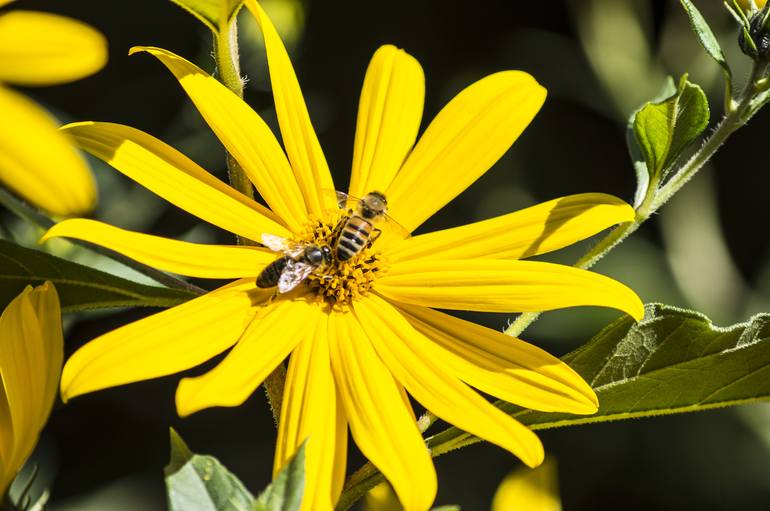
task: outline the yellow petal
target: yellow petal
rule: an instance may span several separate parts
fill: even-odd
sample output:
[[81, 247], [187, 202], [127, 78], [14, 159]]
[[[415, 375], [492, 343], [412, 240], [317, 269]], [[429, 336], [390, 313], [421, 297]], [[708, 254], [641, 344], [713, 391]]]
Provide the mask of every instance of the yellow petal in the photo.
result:
[[204, 220], [229, 231], [253, 240], [260, 240], [262, 233], [270, 233], [286, 237], [289, 233], [277, 216], [263, 206], [250, 199], [219, 180], [181, 153], [159, 140], [139, 130], [118, 124], [95, 122], [82, 122], [64, 126], [63, 131], [72, 136], [79, 146], [98, 158], [103, 160], [127, 176], [173, 204]]
[[336, 207], [334, 195], [327, 192], [334, 189], [334, 184], [324, 155], [309, 117], [307, 108], [297, 78], [286, 50], [275, 28], [266, 13], [255, 0], [246, 0], [245, 5], [257, 20], [264, 38], [275, 106], [284, 145], [297, 181], [304, 197], [307, 211], [320, 217]]
[[508, 475], [502, 482], [495, 493], [492, 504], [492, 511], [562, 511], [558, 488], [556, 464], [549, 457], [542, 465], [534, 469], [521, 468]]
[[389, 214], [409, 231], [413, 230], [460, 193], [490, 168], [508, 149], [535, 116], [545, 100], [546, 92], [529, 74], [518, 71], [504, 71], [485, 77], [463, 90], [442, 109], [426, 130], [387, 191]]
[[243, 279], [185, 303], [129, 324], [98, 337], [77, 350], [66, 363], [62, 373], [61, 392], [64, 402], [79, 395], [115, 386], [172, 374], [195, 366], [224, 351], [235, 343], [255, 313], [254, 305], [266, 300], [272, 293], [256, 289], [254, 279]]
[[391, 261], [428, 257], [435, 259], [470, 259], [477, 258], [514, 259], [528, 257], [553, 251], [589, 237], [615, 224], [631, 221], [636, 217], [633, 208], [618, 198], [603, 194], [590, 193], [567, 196], [543, 203], [518, 211], [487, 220], [409, 238], [389, 248], [388, 255]]
[[318, 314], [316, 323], [292, 353], [286, 378], [274, 464], [274, 476], [296, 451], [303, 441], [307, 440], [305, 455], [305, 489], [303, 494], [302, 509], [310, 511], [332, 511], [342, 485], [334, 481], [336, 473], [344, 470], [346, 463], [347, 425], [337, 394], [330, 366], [327, 314]]
[[574, 306], [589, 305], [616, 308], [640, 320], [644, 313], [643, 303], [630, 288], [608, 277], [595, 273], [563, 265], [542, 262], [493, 260], [487, 259], [436, 261], [429, 258], [394, 263], [376, 283], [376, 291], [396, 301], [434, 308], [496, 312], [521, 312], [544, 311]]
[[10, 410], [6, 393], [3, 385], [0, 385], [0, 491], [5, 492], [13, 480], [17, 469], [10, 466], [10, 458], [13, 454], [13, 427]]
[[379, 356], [393, 375], [408, 391], [412, 396], [434, 414], [457, 427], [506, 449], [530, 466], [535, 466], [541, 463], [544, 455], [542, 446], [536, 435], [517, 421], [496, 408], [450, 373], [430, 357], [430, 351], [421, 349], [425, 342], [419, 339], [423, 336], [413, 328], [404, 317], [383, 299], [371, 295], [355, 304], [355, 313]]
[[86, 219], [70, 219], [56, 224], [41, 237], [41, 242], [56, 237], [66, 237], [90, 242], [120, 253], [142, 263], [162, 270], [193, 277], [222, 279], [258, 276], [264, 267], [277, 258], [276, 253], [266, 249], [247, 246], [208, 245], [185, 242], [121, 229], [98, 221]]
[[462, 380], [484, 392], [498, 398], [527, 408], [551, 412], [562, 412], [582, 414], [594, 414], [598, 407], [597, 397], [588, 384], [566, 364], [538, 347], [491, 329], [422, 307], [402, 304], [397, 307], [416, 330], [425, 336], [415, 338], [413, 342], [420, 344], [420, 349], [431, 354], [429, 358]]
[[[284, 300], [263, 307], [249, 325], [233, 349], [217, 367], [199, 377], [185, 378], [179, 384], [176, 396], [177, 411], [180, 416], [184, 417], [203, 409], [215, 406], [237, 406], [243, 403], [307, 333], [312, 325], [313, 314], [317, 313], [317, 309], [303, 300], [292, 301]], [[211, 325], [215, 328], [221, 328], [216, 325]]]
[[398, 385], [375, 351], [361, 327], [349, 313], [331, 313], [329, 323], [329, 338], [332, 368], [353, 438], [361, 451], [385, 476], [393, 486], [406, 511], [426, 511], [435, 499], [437, 485], [435, 472], [430, 456], [410, 411], [403, 402]]
[[402, 508], [392, 488], [389, 483], [383, 482], [372, 488], [367, 492], [364, 499], [362, 511], [401, 511]]
[[41, 330], [43, 346], [42, 350], [45, 355], [45, 368], [37, 377], [41, 379], [44, 387], [40, 402], [42, 404], [41, 413], [38, 417], [37, 422], [42, 425], [46, 422], [53, 404], [57, 398], [59, 378], [62, 370], [64, 341], [62, 328], [61, 309], [58, 294], [53, 284], [49, 282], [45, 283], [35, 288], [27, 295], [34, 311]]
[[52, 14], [28, 11], [12, 11], [0, 16], [0, 81], [28, 85], [39, 85], [54, 84], [72, 81], [93, 74], [104, 66], [107, 60], [107, 40], [96, 30], [85, 24], [70, 18]]
[[419, 62], [410, 55], [392, 45], [384, 45], [375, 52], [367, 70], [359, 103], [350, 188], [350, 195], [360, 197], [373, 190], [384, 191], [389, 186], [415, 142], [422, 117], [425, 87], [424, 75]]
[[4, 493], [17, 472], [32, 451], [53, 405], [56, 395], [55, 391], [63, 356], [63, 345], [58, 296], [50, 282], [34, 289], [29, 286], [7, 306], [0, 317], [0, 376], [3, 388], [0, 418], [0, 457], [3, 463], [0, 479], [0, 492]]
[[176, 77], [200, 113], [227, 150], [235, 157], [268, 205], [294, 233], [304, 226], [307, 220], [307, 209], [301, 192], [285, 154], [267, 125], [245, 102], [210, 75], [178, 55], [160, 48], [146, 47], [131, 48], [130, 55], [144, 50], [158, 58]]
[[93, 207], [96, 201], [96, 186], [85, 162], [66, 138], [58, 131], [56, 121], [36, 104], [13, 91], [0, 87], [0, 111], [3, 115], [3, 120], [0, 124], [0, 180], [25, 199], [37, 206], [55, 215], [70, 216], [85, 213]]

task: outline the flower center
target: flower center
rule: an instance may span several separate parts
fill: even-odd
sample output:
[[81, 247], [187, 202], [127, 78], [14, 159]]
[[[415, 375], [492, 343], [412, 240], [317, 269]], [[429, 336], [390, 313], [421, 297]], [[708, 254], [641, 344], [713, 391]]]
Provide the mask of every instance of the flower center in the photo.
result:
[[341, 212], [329, 222], [314, 220], [309, 223], [305, 232], [299, 238], [302, 243], [314, 243], [320, 247], [325, 245], [329, 247], [335, 255], [331, 264], [322, 268], [308, 276], [306, 282], [310, 289], [315, 292], [318, 300], [323, 301], [334, 307], [345, 307], [355, 300], [367, 294], [378, 275], [385, 271], [385, 262], [382, 255], [367, 245], [361, 250], [346, 261], [341, 261], [336, 257], [335, 246], [339, 233], [338, 224], [344, 217], [345, 213]]

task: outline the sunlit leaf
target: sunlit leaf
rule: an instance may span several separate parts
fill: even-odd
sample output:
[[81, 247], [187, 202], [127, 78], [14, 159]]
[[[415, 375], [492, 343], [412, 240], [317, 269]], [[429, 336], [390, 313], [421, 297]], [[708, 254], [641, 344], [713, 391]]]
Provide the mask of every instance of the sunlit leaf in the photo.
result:
[[728, 77], [730, 76], [731, 72], [723, 52], [719, 43], [710, 27], [700, 12], [690, 0], [679, 0], [687, 14], [690, 25], [699, 42], [706, 52], [721, 66]]
[[238, 479], [213, 457], [193, 454], [173, 428], [170, 432], [171, 446], [171, 459], [165, 470], [169, 511], [251, 511], [255, 499]]
[[224, 14], [228, 23], [242, 6], [243, 0], [170, 0], [174, 3], [178, 5], [190, 13], [212, 30], [216, 34], [218, 30], [220, 15]]
[[[724, 328], [716, 327], [702, 314], [660, 304], [650, 304], [643, 321], [637, 324], [627, 316], [609, 325], [586, 344], [563, 358], [593, 387], [599, 398], [600, 408], [597, 414], [589, 416], [535, 412], [504, 403], [498, 403], [499, 407], [534, 429], [542, 429], [617, 420], [696, 411], [770, 399], [770, 314], [758, 314], [747, 322]], [[455, 445], [470, 435], [450, 427], [428, 440], [431, 447], [450, 441]]]
[[699, 136], [707, 126], [709, 119], [709, 110], [707, 98], [700, 87], [688, 81], [687, 75], [683, 76], [675, 93], [663, 101], [648, 103], [637, 112], [633, 125], [635, 137], [643, 156], [652, 182], [663, 176], [664, 171], [673, 163], [683, 150]]
[[281, 470], [274, 480], [259, 496], [253, 507], [253, 511], [299, 511], [301, 504], [305, 482], [305, 441], [301, 444], [296, 453]]
[[[635, 208], [639, 207], [646, 196], [650, 183], [649, 171], [646, 164], [644, 156], [634, 133], [634, 124], [637, 114], [643, 107], [644, 105], [632, 113], [628, 119], [626, 130], [626, 142], [629, 153], [637, 179], [637, 184], [633, 204]], [[677, 87], [673, 77], [668, 76], [660, 92], [651, 102], [660, 102], [670, 97], [676, 93]]]
[[0, 311], [28, 285], [38, 285], [46, 281], [54, 283], [59, 294], [63, 312], [69, 312], [86, 309], [137, 306], [170, 307], [184, 302], [197, 296], [187, 291], [140, 284], [100, 271], [56, 257], [40, 251], [25, 248], [5, 240], [0, 240]]

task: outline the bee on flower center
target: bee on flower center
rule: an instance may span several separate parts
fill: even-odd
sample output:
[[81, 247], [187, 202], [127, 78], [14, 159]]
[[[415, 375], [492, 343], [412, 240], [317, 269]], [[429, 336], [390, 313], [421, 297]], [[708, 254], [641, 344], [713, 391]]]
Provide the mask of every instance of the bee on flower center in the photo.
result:
[[[345, 262], [361, 252], [364, 248], [370, 246], [380, 235], [382, 231], [374, 225], [387, 214], [387, 198], [380, 192], [372, 191], [357, 201], [356, 210], [350, 209], [347, 216], [341, 218], [336, 229], [337, 233], [334, 250], [338, 261]], [[340, 204], [344, 205], [349, 197], [339, 191]]]
[[348, 215], [347, 211], [337, 210], [328, 217], [311, 219], [302, 233], [298, 233], [297, 237], [306, 245], [314, 245], [320, 247], [331, 247], [332, 263], [308, 274], [305, 284], [318, 300], [334, 307], [344, 308], [361, 297], [367, 294], [378, 277], [385, 271], [387, 264], [380, 252], [364, 249], [346, 261], [340, 261], [334, 255], [334, 248], [340, 230]]
[[268, 265], [258, 275], [256, 283], [259, 288], [265, 288], [278, 287], [278, 293], [285, 293], [294, 289], [312, 273], [316, 271], [322, 270], [330, 265], [333, 259], [331, 250], [328, 245], [319, 245], [312, 243], [298, 243], [270, 234], [262, 234], [262, 243], [275, 252], [280, 252], [284, 254]]

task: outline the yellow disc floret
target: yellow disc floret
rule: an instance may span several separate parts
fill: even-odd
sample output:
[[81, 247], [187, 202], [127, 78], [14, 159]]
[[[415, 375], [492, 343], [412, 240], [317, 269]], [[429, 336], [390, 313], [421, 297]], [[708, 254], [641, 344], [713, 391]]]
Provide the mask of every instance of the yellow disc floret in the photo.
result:
[[[323, 301], [335, 307], [345, 307], [355, 300], [367, 294], [376, 278], [384, 272], [385, 264], [382, 254], [368, 247], [345, 262], [338, 261], [335, 257], [331, 265], [325, 267], [310, 275], [307, 279], [307, 284], [316, 294], [318, 300]], [[329, 221], [314, 220], [309, 223], [305, 232], [299, 238], [302, 243], [311, 243], [321, 246], [333, 247], [338, 234], [336, 228], [345, 214], [341, 212]]]

